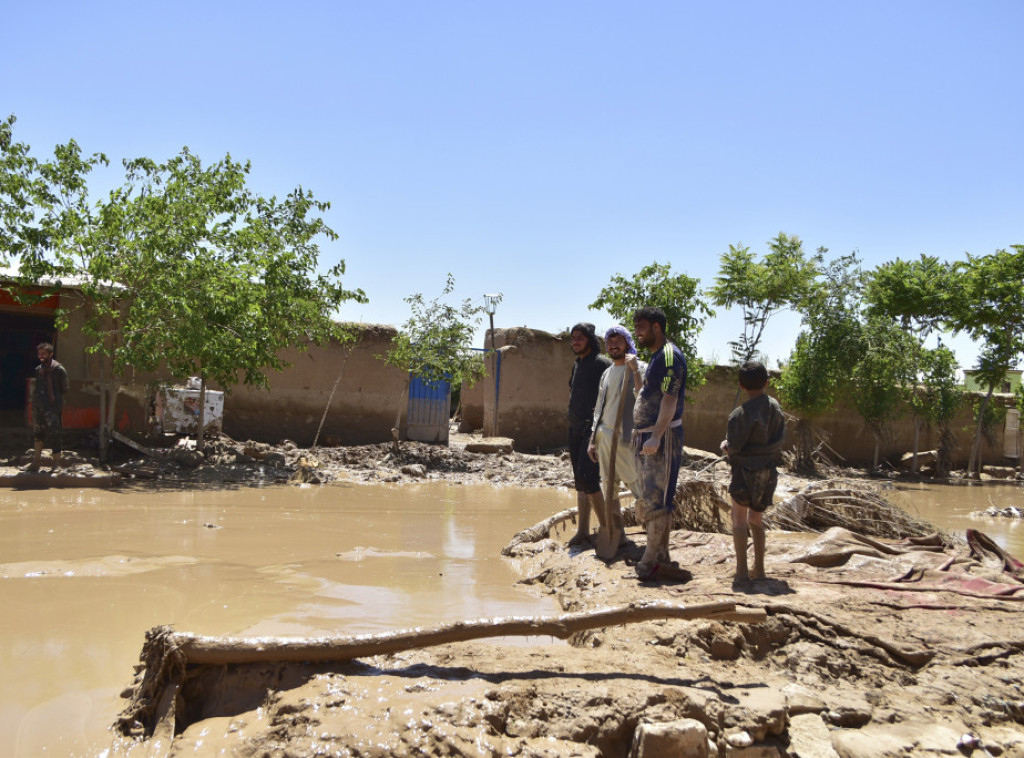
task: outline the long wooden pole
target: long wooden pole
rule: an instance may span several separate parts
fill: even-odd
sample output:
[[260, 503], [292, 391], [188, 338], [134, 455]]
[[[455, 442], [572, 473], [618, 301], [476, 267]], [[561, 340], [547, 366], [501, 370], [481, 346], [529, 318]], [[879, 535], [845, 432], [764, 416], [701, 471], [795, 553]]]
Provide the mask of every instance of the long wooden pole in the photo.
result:
[[144, 733], [159, 741], [173, 741], [179, 712], [185, 704], [180, 701], [186, 676], [194, 672], [194, 667], [204, 665], [303, 663], [342, 663], [350, 660], [450, 643], [496, 636], [550, 636], [564, 638], [584, 630], [667, 618], [686, 619], [700, 618], [758, 624], [767, 618], [767, 609], [739, 607], [728, 601], [685, 606], [662, 602], [652, 602], [546, 617], [516, 617], [461, 621], [430, 628], [351, 637], [302, 639], [213, 637], [175, 632], [168, 627], [157, 627], [149, 631], [142, 655], [144, 674], [133, 685], [129, 703], [114, 725], [124, 734], [134, 734], [138, 725], [143, 724]]
[[691, 619], [700, 618], [758, 624], [768, 618], [764, 608], [738, 607], [732, 602], [717, 602], [686, 606], [662, 602], [651, 602], [560, 615], [553, 617], [512, 617], [461, 621], [430, 628], [419, 628], [383, 634], [294, 640], [283, 638], [228, 638], [173, 632], [167, 641], [191, 664], [227, 664], [281, 662], [337, 662], [495, 636], [550, 636], [564, 639], [575, 633], [591, 629], [662, 619]]

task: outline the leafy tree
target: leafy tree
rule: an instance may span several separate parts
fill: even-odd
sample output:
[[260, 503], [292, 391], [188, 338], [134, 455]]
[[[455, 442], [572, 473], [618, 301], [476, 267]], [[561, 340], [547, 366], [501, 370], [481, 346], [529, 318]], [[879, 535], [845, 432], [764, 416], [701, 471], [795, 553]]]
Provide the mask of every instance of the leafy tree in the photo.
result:
[[769, 251], [758, 261], [748, 247], [730, 245], [729, 251], [721, 256], [719, 273], [715, 280], [715, 284], [709, 291], [714, 305], [727, 308], [740, 307], [744, 325], [740, 338], [729, 343], [734, 363], [738, 365], [758, 357], [758, 348], [769, 320], [777, 313], [795, 307], [811, 294], [817, 285], [825, 249], [819, 249], [816, 254], [808, 258], [804, 252], [800, 238], [780, 232], [768, 245]]
[[[915, 392], [911, 393], [909, 401], [916, 420], [920, 418], [937, 427], [939, 434], [936, 467], [936, 475], [945, 476], [951, 465], [951, 453], [957, 439], [950, 425], [963, 404], [963, 392], [958, 379], [959, 364], [953, 351], [941, 345], [933, 349], [921, 349], [917, 364], [919, 368], [918, 385]], [[915, 435], [915, 464], [917, 449], [917, 439]]]
[[904, 261], [900, 259], [882, 264], [867, 274], [865, 280], [865, 298], [868, 312], [873, 315], [882, 315], [897, 320], [903, 328], [911, 330], [921, 336], [922, 340], [941, 327], [950, 316], [952, 306], [951, 297], [955, 287], [955, 278], [953, 265], [935, 257], [922, 254], [919, 260]]
[[398, 447], [398, 429], [411, 378], [415, 376], [429, 383], [450, 382], [453, 386], [471, 385], [484, 374], [484, 365], [480, 356], [471, 350], [476, 326], [480, 321], [481, 307], [466, 298], [460, 305], [453, 305], [445, 301], [455, 290], [455, 278], [449, 273], [441, 295], [427, 302], [421, 293], [404, 298], [411, 308], [411, 315], [393, 339], [391, 348], [383, 358], [387, 364], [401, 369], [406, 373], [407, 379], [400, 397], [393, 430], [394, 444]]
[[814, 428], [809, 420], [833, 407], [841, 395], [849, 391], [853, 369], [862, 358], [864, 350], [861, 314], [861, 272], [856, 255], [851, 254], [833, 260], [824, 268], [819, 287], [801, 303], [802, 328], [789, 359], [783, 368], [777, 387], [784, 408], [801, 419], [797, 427], [796, 467], [803, 470], [814, 470], [813, 450]]
[[338, 237], [318, 215], [330, 206], [299, 187], [283, 200], [260, 197], [245, 186], [250, 167], [227, 158], [207, 166], [186, 149], [162, 165], [146, 158], [124, 161], [126, 183], [95, 204], [89, 204], [84, 176], [105, 158], [82, 159], [75, 142], [56, 148], [53, 161], [40, 162], [32, 158], [27, 147], [10, 139], [11, 118], [1, 136], [0, 194], [15, 208], [3, 215], [3, 233], [27, 283], [45, 276], [76, 277], [89, 304], [85, 329], [94, 339], [92, 350], [110, 357], [113, 378], [104, 416], [109, 425], [119, 387], [127, 371], [154, 371], [164, 364], [176, 377], [199, 375], [204, 390], [210, 380], [228, 391], [238, 382], [267, 387], [266, 369], [284, 369], [280, 350], [347, 336], [330, 316], [346, 300], [366, 301], [362, 290], [346, 290], [340, 283], [344, 262], [320, 275], [318, 236]]
[[966, 261], [955, 263], [953, 270], [957, 286], [950, 291], [951, 314], [946, 323], [956, 333], [964, 332], [981, 345], [977, 377], [988, 390], [978, 409], [976, 432], [967, 470], [978, 476], [981, 468], [981, 440], [984, 429], [984, 420], [995, 389], [1003, 381], [1008, 370], [1016, 367], [1024, 355], [1024, 301], [1021, 284], [1024, 280], [1024, 245], [1013, 245], [1010, 250], [1001, 249], [988, 256], [968, 256]]
[[88, 197], [87, 176], [98, 166], [108, 166], [108, 159], [101, 152], [85, 158], [75, 140], [55, 147], [53, 160], [40, 161], [31, 155], [30, 146], [14, 141], [13, 128], [16, 118], [12, 115], [0, 122], [0, 254], [0, 266], [18, 261], [23, 282], [32, 285], [39, 276], [72, 275], [76, 269], [70, 264], [76, 255], [82, 258], [88, 257], [94, 214]]
[[892, 421], [901, 416], [916, 383], [914, 356], [917, 346], [916, 339], [890, 320], [876, 317], [863, 322], [860, 336], [860, 358], [853, 366], [850, 378], [850, 392], [853, 405], [864, 420], [875, 441], [872, 470], [878, 470], [880, 446], [890, 435]]
[[697, 340], [707, 318], [714, 316], [714, 311], [709, 308], [699, 287], [699, 280], [680, 274], [672, 274], [670, 265], [655, 262], [643, 268], [631, 278], [617, 273], [589, 307], [594, 310], [604, 309], [617, 321], [631, 328], [634, 312], [641, 307], [654, 306], [661, 308], [666, 314], [666, 336], [678, 346], [686, 358], [688, 367], [687, 390], [692, 392], [704, 383], [708, 367], [697, 355]]
[[[953, 387], [956, 383], [957, 365], [946, 360], [953, 355], [949, 351], [935, 352], [924, 347], [927, 337], [943, 325], [951, 313], [951, 296], [956, 278], [951, 265], [931, 256], [922, 255], [919, 260], [905, 261], [900, 259], [882, 264], [865, 275], [866, 310], [870, 318], [890, 320], [915, 337], [915, 344], [906, 344], [907, 355], [918, 388], [907, 397], [914, 420], [914, 437], [912, 471], [917, 472], [921, 426], [926, 423], [937, 423], [940, 431], [939, 469], [944, 470], [949, 461], [950, 446], [955, 439], [947, 426], [953, 415], [945, 416], [950, 407], [956, 404]], [[938, 408], [924, 400], [940, 402]]]

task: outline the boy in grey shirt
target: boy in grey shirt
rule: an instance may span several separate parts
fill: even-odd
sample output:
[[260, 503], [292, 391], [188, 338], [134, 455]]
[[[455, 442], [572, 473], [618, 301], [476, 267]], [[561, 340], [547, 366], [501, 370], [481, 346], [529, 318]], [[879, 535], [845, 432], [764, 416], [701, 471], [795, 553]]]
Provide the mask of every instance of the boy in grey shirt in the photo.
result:
[[[732, 469], [732, 477], [729, 488], [732, 501], [732, 524], [737, 563], [735, 579], [737, 583], [764, 578], [765, 532], [763, 513], [772, 502], [778, 478], [776, 463], [777, 456], [783, 445], [785, 434], [785, 419], [779, 403], [764, 392], [768, 382], [767, 370], [760, 362], [749, 361], [740, 366], [739, 383], [748, 396], [748, 400], [733, 410], [728, 419], [727, 438], [721, 442], [721, 450], [729, 459]], [[748, 573], [747, 560], [748, 535], [752, 537], [754, 548], [754, 569]]]

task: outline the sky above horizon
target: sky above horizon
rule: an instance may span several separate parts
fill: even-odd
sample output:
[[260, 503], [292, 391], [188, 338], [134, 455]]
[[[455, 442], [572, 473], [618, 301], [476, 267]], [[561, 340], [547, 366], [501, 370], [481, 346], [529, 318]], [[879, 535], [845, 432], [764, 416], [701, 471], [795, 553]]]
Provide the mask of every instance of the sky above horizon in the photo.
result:
[[[323, 267], [346, 261], [345, 285], [365, 290], [370, 303], [343, 306], [341, 319], [400, 325], [410, 315], [405, 296], [440, 296], [448, 272], [455, 276], [457, 300], [502, 292], [494, 324], [558, 332], [583, 319], [606, 330], [612, 318], [588, 307], [615, 274], [631, 275], [655, 260], [711, 286], [729, 245], [744, 245], [760, 256], [780, 231], [802, 238], [807, 254], [826, 246], [830, 257], [856, 252], [866, 267], [927, 254], [954, 261], [1024, 242], [1024, 85], [1019, 56], [1024, 4], [1014, 0], [967, 3], [944, 0], [846, 3], [555, 2], [239, 2], [158, 4], [60, 1], [44, 4], [6, 2], [0, 38], [8, 69], [0, 81], [0, 116], [15, 114], [14, 136], [41, 159], [72, 138], [88, 153], [104, 152], [112, 167], [89, 182], [95, 197], [123, 179], [120, 160], [144, 156], [163, 162], [186, 146], [208, 163], [230, 155], [252, 162], [251, 187], [281, 197], [300, 184], [333, 205], [324, 218], [341, 238], [320, 243]], [[719, 310], [697, 340], [702, 358], [724, 361], [743, 327], [739, 312]], [[789, 354], [800, 323], [792, 313], [770, 321], [764, 345], [772, 364]], [[960, 337], [952, 342], [964, 368], [972, 366], [978, 350]]]

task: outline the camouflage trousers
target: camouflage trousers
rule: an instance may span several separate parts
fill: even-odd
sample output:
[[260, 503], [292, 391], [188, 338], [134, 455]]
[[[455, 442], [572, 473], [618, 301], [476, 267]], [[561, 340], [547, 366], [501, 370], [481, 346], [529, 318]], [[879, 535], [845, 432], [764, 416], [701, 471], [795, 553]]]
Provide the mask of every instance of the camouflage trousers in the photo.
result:
[[36, 442], [46, 442], [49, 438], [53, 453], [62, 453], [62, 408], [39, 408], [33, 407], [33, 437]]
[[633, 431], [632, 445], [635, 456], [640, 494], [638, 501], [646, 515], [654, 515], [660, 512], [671, 513], [674, 509], [674, 499], [683, 452], [683, 430], [681, 426], [667, 429], [657, 453], [652, 455], [645, 455], [640, 452], [644, 444], [651, 436], [651, 432], [641, 431]]

